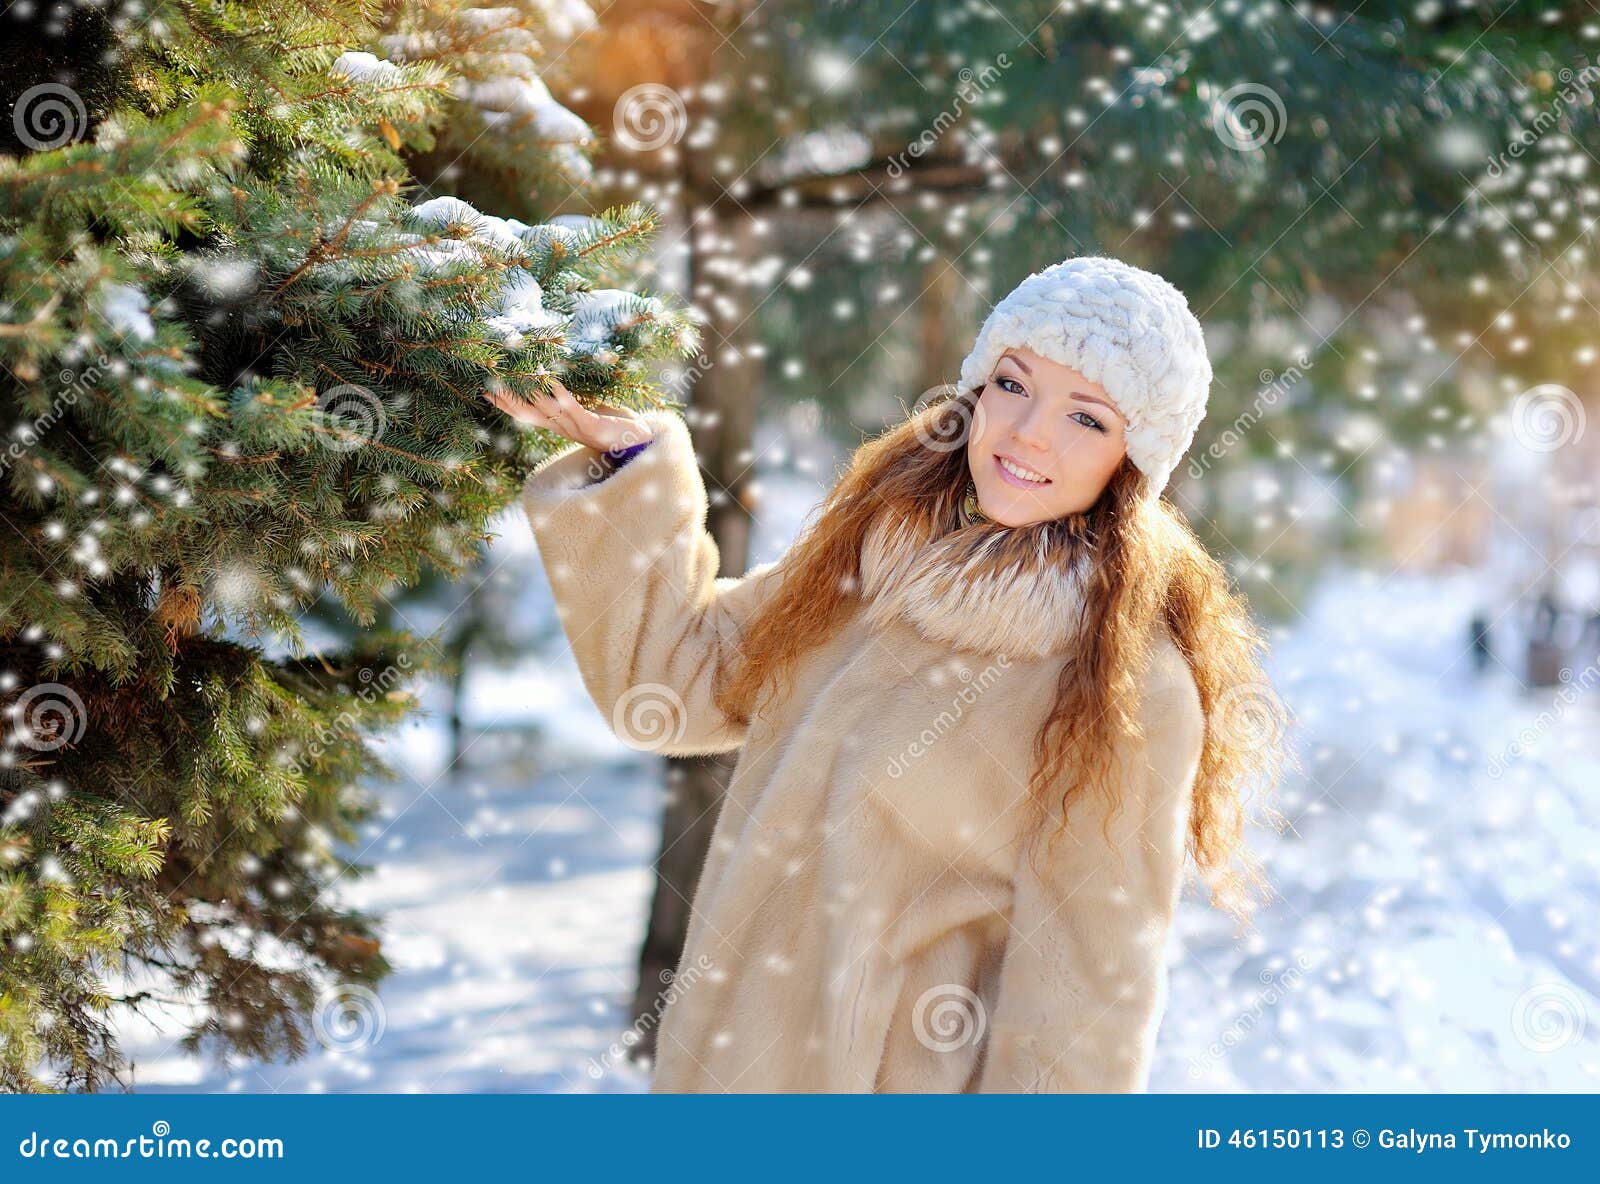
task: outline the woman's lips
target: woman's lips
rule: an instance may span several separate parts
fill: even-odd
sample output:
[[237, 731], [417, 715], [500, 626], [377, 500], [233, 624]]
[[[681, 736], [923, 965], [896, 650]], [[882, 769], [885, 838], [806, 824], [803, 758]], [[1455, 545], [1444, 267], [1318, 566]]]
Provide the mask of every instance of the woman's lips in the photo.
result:
[[[1002, 480], [1008, 484], [1021, 489], [1038, 491], [1051, 483], [1048, 479], [1041, 481], [1029, 481], [1016, 477], [1001, 464], [1000, 454], [995, 454], [992, 459], [996, 471]], [[1008, 457], [1013, 463], [1024, 469], [1029, 468]]]

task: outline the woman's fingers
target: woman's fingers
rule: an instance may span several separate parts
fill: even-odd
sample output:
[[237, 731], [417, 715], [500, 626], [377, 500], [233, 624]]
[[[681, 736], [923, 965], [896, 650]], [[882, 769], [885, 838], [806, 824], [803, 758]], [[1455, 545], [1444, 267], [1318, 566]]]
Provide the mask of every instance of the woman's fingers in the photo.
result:
[[486, 391], [485, 396], [491, 403], [518, 423], [533, 427], [556, 430], [553, 423], [545, 413], [526, 401], [519, 398], [506, 391]]
[[553, 380], [549, 394], [543, 402], [554, 406], [549, 412], [563, 433], [582, 443], [599, 450], [615, 449], [650, 438], [651, 433], [647, 425], [632, 412], [606, 405], [596, 408], [585, 407], [559, 380]]
[[652, 427], [634, 411], [609, 405], [599, 405], [590, 412], [593, 418], [593, 431], [607, 441], [603, 447], [610, 449], [619, 449], [651, 439], [653, 435]]
[[596, 446], [589, 425], [590, 413], [579, 403], [574, 395], [558, 380], [552, 379], [550, 389], [544, 392], [535, 392], [534, 405], [552, 421], [555, 430], [567, 437], [585, 445]]
[[552, 379], [548, 390], [534, 393], [530, 401], [523, 400], [507, 392], [485, 392], [489, 401], [520, 423], [550, 430], [582, 444], [601, 450], [620, 448], [650, 439], [653, 434], [648, 424], [635, 412], [604, 404], [595, 409], [587, 408], [558, 380]]

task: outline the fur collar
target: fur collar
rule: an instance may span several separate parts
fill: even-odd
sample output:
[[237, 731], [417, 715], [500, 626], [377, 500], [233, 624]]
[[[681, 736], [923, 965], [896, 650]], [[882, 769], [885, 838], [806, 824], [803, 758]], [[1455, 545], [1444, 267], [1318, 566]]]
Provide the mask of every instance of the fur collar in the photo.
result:
[[874, 628], [897, 616], [908, 620], [924, 637], [968, 651], [1002, 654], [1021, 659], [1043, 657], [1072, 647], [1083, 632], [1093, 556], [1080, 517], [1010, 528], [987, 520], [968, 522], [960, 517], [941, 530], [937, 520], [902, 518], [885, 511], [867, 530], [860, 557], [862, 596], [868, 601], [867, 620]]

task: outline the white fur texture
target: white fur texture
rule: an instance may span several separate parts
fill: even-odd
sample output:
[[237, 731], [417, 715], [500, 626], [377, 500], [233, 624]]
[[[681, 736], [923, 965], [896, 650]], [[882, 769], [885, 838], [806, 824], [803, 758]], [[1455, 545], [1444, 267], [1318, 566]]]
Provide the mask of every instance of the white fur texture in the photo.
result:
[[1004, 542], [1006, 535], [997, 529], [971, 555], [955, 546], [960, 532], [925, 542], [912, 527], [884, 516], [869, 531], [861, 553], [862, 593], [869, 601], [867, 619], [876, 625], [900, 617], [914, 624], [925, 637], [964, 650], [1036, 659], [1071, 647], [1081, 632], [1090, 561], [1082, 554], [1069, 564], [1039, 547], [996, 570], [985, 559]]

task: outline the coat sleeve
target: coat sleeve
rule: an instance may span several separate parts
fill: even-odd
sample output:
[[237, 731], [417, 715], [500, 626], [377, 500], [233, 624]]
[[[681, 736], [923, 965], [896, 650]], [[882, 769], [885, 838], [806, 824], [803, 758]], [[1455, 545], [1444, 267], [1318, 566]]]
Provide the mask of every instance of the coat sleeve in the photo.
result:
[[1105, 805], [1088, 793], [1069, 806], [1069, 828], [1048, 852], [1041, 839], [1033, 866], [1024, 850], [1014, 877], [1010, 928], [990, 1025], [989, 1045], [977, 1090], [986, 1093], [1140, 1092], [1146, 1089], [1151, 1051], [1166, 986], [1165, 949], [1181, 887], [1193, 784], [1203, 744], [1205, 722], [1197, 691], [1183, 658], [1173, 649], [1165, 657], [1179, 664], [1161, 690], [1147, 694], [1141, 710], [1147, 741], [1129, 747], [1126, 799], [1110, 824], [1111, 848], [1104, 838]]
[[563, 625], [587, 691], [618, 737], [631, 747], [673, 756], [730, 751], [744, 743], [745, 729], [716, 708], [711, 691], [718, 672], [737, 657], [741, 625], [776, 584], [776, 564], [765, 564], [740, 577], [718, 577], [719, 552], [706, 526], [707, 496], [687, 425], [675, 412], [651, 411], [644, 416], [654, 430], [651, 444], [607, 476], [597, 450], [578, 444], [543, 461], [528, 478], [521, 496]]

